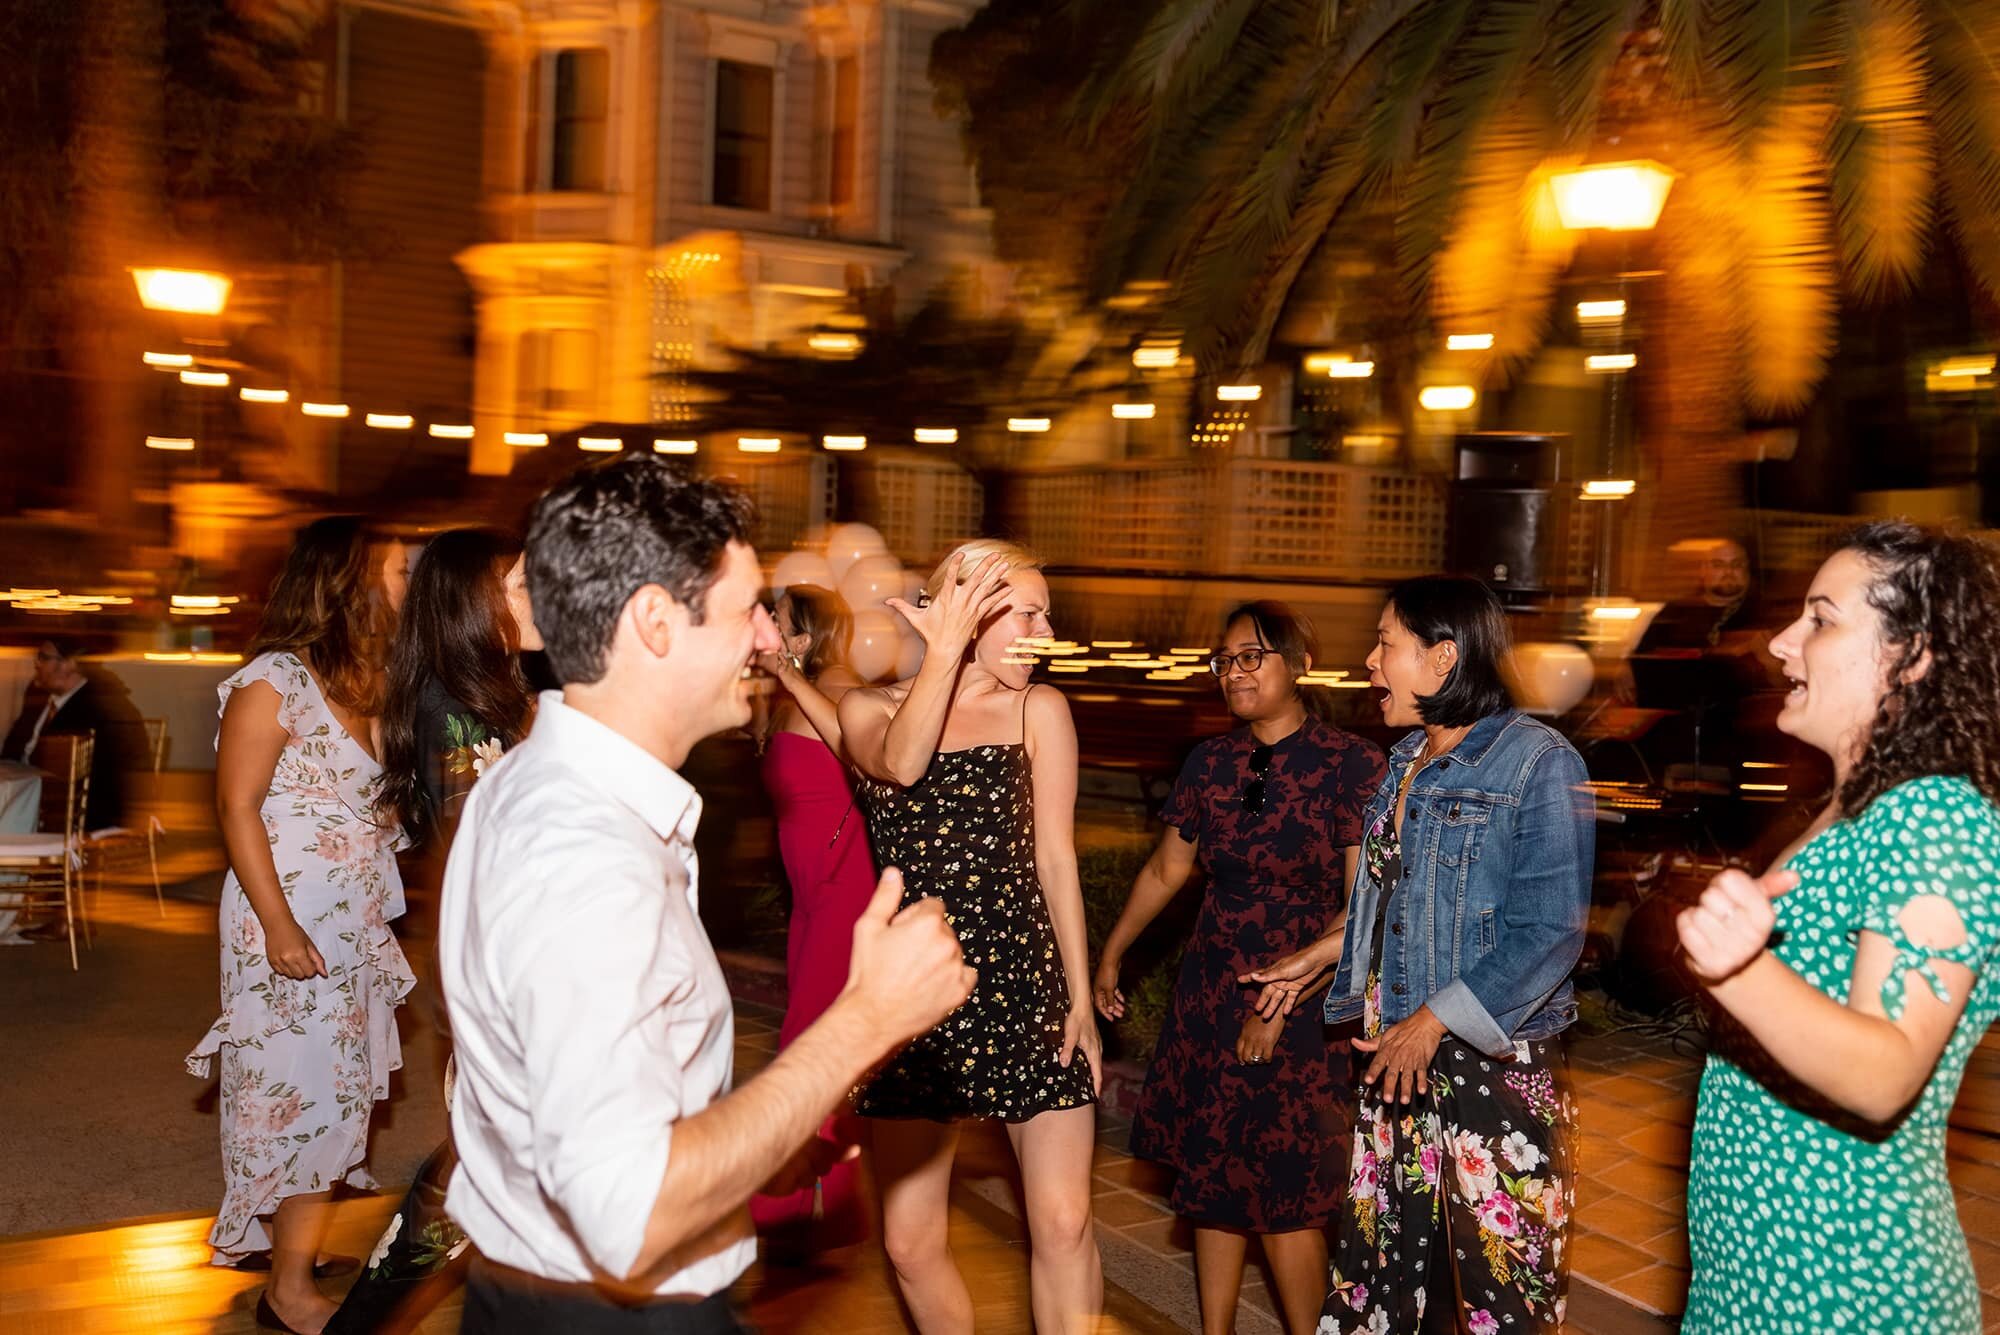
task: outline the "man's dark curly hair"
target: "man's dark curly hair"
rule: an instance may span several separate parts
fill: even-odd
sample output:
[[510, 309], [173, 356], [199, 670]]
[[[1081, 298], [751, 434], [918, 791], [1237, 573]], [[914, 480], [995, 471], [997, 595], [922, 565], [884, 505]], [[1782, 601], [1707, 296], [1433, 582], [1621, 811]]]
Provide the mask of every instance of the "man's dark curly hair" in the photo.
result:
[[633, 594], [649, 584], [660, 586], [687, 609], [694, 624], [703, 622], [709, 589], [719, 574], [728, 543], [749, 541], [754, 509], [744, 493], [725, 481], [691, 478], [679, 469], [650, 455], [633, 455], [581, 470], [549, 491], [537, 502], [526, 539], [526, 576], [536, 624], [543, 637], [548, 662], [561, 684], [591, 684], [602, 679], [620, 615]]
[[[1889, 683], [1861, 754], [1838, 794], [1842, 811], [1852, 817], [1893, 786], [1927, 775], [1964, 776], [1991, 800], [2000, 801], [2000, 570], [1994, 550], [1979, 538], [1927, 529], [1903, 520], [1867, 524], [1848, 535], [1839, 548], [1860, 555], [1875, 575], [1865, 597], [1879, 615]], [[1927, 651], [1932, 661], [1920, 676], [1910, 673]]]

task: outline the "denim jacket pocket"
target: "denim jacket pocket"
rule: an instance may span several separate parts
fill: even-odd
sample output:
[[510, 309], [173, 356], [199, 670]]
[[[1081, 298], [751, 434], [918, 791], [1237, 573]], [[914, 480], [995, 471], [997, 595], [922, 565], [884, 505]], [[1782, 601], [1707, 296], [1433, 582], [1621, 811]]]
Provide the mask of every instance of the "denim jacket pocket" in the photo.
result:
[[1490, 804], [1475, 800], [1448, 798], [1436, 803], [1437, 857], [1439, 862], [1453, 866], [1476, 862], [1492, 813]]
[[1478, 949], [1481, 957], [1491, 952], [1496, 946], [1496, 910], [1489, 908], [1479, 910], [1478, 921]]

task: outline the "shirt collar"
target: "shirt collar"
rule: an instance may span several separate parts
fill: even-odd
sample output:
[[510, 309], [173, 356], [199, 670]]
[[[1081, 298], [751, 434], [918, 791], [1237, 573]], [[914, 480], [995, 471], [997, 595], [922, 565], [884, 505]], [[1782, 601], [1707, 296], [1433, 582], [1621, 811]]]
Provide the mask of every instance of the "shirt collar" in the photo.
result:
[[694, 787], [669, 766], [609, 726], [566, 704], [559, 690], [542, 691], [530, 740], [558, 761], [565, 762], [589, 786], [634, 812], [664, 840], [678, 836], [691, 842], [701, 814], [702, 800]]
[[89, 679], [85, 678], [65, 692], [51, 697], [54, 706], [57, 710], [64, 706], [83, 689], [90, 684]]

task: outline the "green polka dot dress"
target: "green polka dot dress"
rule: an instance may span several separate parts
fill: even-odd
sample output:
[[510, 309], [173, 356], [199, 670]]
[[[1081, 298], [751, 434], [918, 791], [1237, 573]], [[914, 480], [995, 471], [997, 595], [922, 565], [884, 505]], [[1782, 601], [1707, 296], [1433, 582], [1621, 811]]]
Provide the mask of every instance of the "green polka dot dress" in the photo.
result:
[[[1870, 1127], [1790, 1082], [1775, 1066], [1755, 1074], [1720, 1055], [1711, 1055], [1701, 1085], [1687, 1198], [1693, 1278], [1682, 1331], [1817, 1335], [1839, 1332], [1923, 1332], [1927, 1335], [1974, 1335], [1981, 1329], [1979, 1293], [1946, 1171], [1945, 1125], [1971, 1051], [2000, 1010], [2000, 981], [1993, 966], [2000, 947], [2000, 812], [1963, 778], [1928, 777], [1901, 785], [1809, 842], [1790, 863], [1802, 882], [1778, 902], [1773, 954], [1812, 985], [1845, 1004], [1861, 929], [1880, 934], [1901, 951], [1881, 995], [1886, 1013], [1901, 1015], [1907, 985], [1943, 990], [1931, 962], [1950, 959], [1976, 971], [1972, 997], [1931, 1078], [1909, 1113], [1890, 1128]], [[1896, 921], [1905, 904], [1927, 894], [1949, 898], [1966, 924], [1968, 940], [1956, 949], [1928, 950], [1912, 946]]]

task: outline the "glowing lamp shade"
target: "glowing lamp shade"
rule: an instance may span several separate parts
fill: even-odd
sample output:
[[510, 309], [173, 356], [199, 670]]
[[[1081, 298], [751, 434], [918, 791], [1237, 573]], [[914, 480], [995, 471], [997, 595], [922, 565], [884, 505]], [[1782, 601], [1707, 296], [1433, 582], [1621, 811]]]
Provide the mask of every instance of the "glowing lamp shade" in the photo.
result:
[[1477, 395], [1473, 387], [1464, 385], [1427, 386], [1419, 392], [1419, 405], [1426, 410], [1434, 412], [1455, 412], [1470, 409], [1476, 401]]
[[230, 279], [220, 274], [202, 271], [160, 268], [135, 268], [131, 271], [142, 304], [146, 309], [184, 314], [213, 315], [221, 313], [226, 306], [232, 284]]
[[1591, 166], [1555, 174], [1550, 180], [1561, 225], [1570, 230], [1597, 229], [1619, 231], [1649, 230], [1656, 225], [1675, 174], [1654, 161], [1636, 161]]

